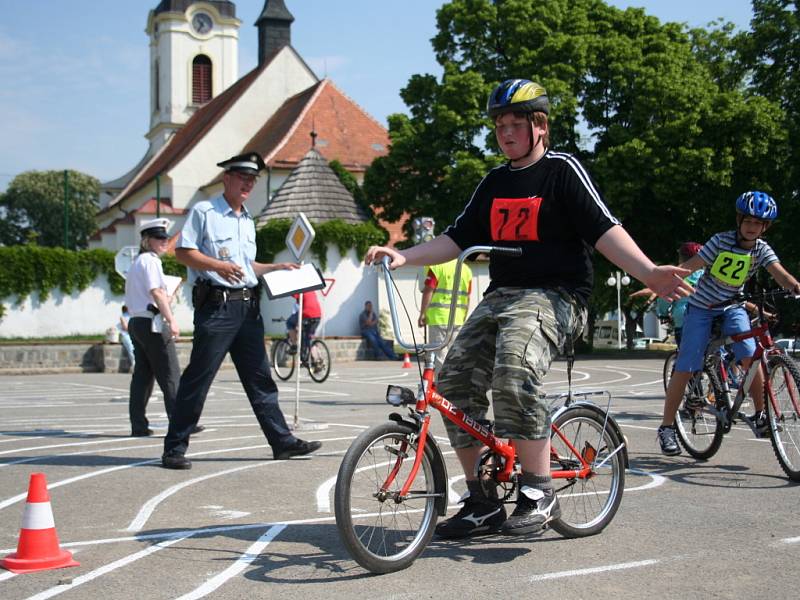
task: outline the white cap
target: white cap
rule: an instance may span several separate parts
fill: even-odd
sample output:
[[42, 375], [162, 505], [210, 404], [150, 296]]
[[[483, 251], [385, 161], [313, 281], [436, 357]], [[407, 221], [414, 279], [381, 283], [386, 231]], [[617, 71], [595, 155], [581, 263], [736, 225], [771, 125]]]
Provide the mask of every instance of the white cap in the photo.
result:
[[165, 239], [169, 237], [167, 233], [173, 224], [168, 218], [158, 218], [142, 222], [139, 227], [139, 233], [143, 235], [146, 234], [151, 237], [160, 237]]

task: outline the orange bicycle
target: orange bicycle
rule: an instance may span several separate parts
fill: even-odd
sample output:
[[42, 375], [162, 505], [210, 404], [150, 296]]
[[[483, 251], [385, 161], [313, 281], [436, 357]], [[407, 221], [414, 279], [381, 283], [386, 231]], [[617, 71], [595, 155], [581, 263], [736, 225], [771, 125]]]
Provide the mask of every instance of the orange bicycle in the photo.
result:
[[[444, 455], [439, 443], [430, 432], [431, 407], [484, 444], [485, 448], [475, 468], [478, 478], [487, 489], [495, 487], [502, 502], [508, 502], [515, 490], [520, 469], [513, 440], [503, 441], [493, 435], [491, 424], [473, 419], [436, 392], [434, 384], [434, 352], [445, 345], [452, 334], [457, 294], [453, 293], [448, 334], [442, 345], [405, 343], [399, 331], [395, 296], [387, 257], [383, 258], [383, 270], [395, 336], [401, 346], [427, 357], [417, 392], [398, 386], [388, 386], [386, 400], [392, 406], [408, 406], [408, 414], [391, 413], [389, 421], [364, 431], [349, 448], [339, 468], [335, 489], [335, 518], [342, 540], [352, 557], [364, 568], [375, 573], [389, 573], [406, 568], [423, 552], [432, 537], [438, 516], [445, 516], [448, 507], [449, 487]], [[562, 515], [548, 525], [565, 537], [583, 537], [599, 533], [612, 521], [621, 502], [628, 459], [625, 439], [615, 421], [608, 413], [611, 397], [608, 392], [573, 393], [569, 391], [554, 398], [551, 403], [551, 474], [556, 484]], [[456, 268], [454, 292], [457, 288], [463, 260], [470, 255], [480, 253], [519, 253], [519, 249], [476, 246], [461, 252]], [[607, 396], [605, 409], [589, 401], [589, 396]], [[568, 373], [571, 373], [572, 357], [568, 357]]]

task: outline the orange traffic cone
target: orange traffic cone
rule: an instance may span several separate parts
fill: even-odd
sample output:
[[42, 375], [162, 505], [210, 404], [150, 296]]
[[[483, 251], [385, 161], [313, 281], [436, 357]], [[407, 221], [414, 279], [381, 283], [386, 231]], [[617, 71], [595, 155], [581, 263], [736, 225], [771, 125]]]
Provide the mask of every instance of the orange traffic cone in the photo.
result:
[[412, 368], [412, 364], [411, 362], [409, 353], [405, 353], [404, 356], [404, 361], [402, 367], [403, 369], [407, 369]]
[[16, 573], [24, 573], [80, 565], [72, 557], [71, 552], [60, 549], [44, 473], [32, 473], [30, 479], [29, 488], [20, 533], [17, 552], [9, 555], [0, 562], [4, 568]]

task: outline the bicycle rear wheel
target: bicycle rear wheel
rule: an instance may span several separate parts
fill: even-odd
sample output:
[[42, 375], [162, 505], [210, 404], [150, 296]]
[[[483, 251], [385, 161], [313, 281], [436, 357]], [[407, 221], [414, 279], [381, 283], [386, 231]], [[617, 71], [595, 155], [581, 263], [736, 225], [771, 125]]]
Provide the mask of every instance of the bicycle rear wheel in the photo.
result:
[[394, 422], [389, 422], [367, 429], [356, 439], [345, 455], [338, 472], [334, 500], [336, 521], [343, 543], [353, 558], [364, 568], [374, 573], [388, 573], [406, 568], [423, 552], [432, 537], [437, 519], [435, 500], [436, 489], [446, 490], [447, 482], [436, 482], [429, 449], [425, 451], [412, 488], [406, 498], [399, 498], [398, 493], [405, 482], [413, 465], [417, 450], [417, 444], [412, 427]]
[[673, 350], [666, 358], [663, 367], [663, 380], [664, 390], [666, 391], [670, 379], [674, 370], [674, 367], [677, 356], [677, 350]]
[[707, 365], [703, 370], [693, 375], [686, 387], [683, 403], [676, 414], [675, 424], [679, 441], [689, 454], [696, 459], [703, 460], [711, 458], [719, 449], [724, 435], [723, 424], [717, 417], [714, 411], [718, 394], [721, 386], [712, 366]]
[[277, 377], [281, 380], [285, 381], [289, 379], [294, 372], [296, 357], [294, 354], [290, 354], [290, 344], [284, 339], [276, 341], [272, 346], [271, 360], [274, 371]]
[[796, 482], [800, 481], [800, 371], [794, 361], [786, 356], [777, 355], [770, 358], [769, 365], [769, 380], [774, 397], [775, 405], [768, 398], [766, 404], [769, 419], [771, 439], [774, 452], [777, 459], [789, 479]]
[[554, 530], [568, 538], [583, 537], [596, 534], [603, 530], [615, 516], [621, 501], [624, 488], [625, 470], [625, 452], [616, 430], [607, 425], [604, 430], [604, 415], [586, 407], [576, 406], [566, 410], [555, 419], [554, 424], [571, 446], [555, 432], [551, 433], [551, 470], [579, 469], [581, 464], [574, 451], [579, 452], [593, 467], [588, 477], [569, 479], [554, 479], [562, 515], [549, 523]]
[[309, 373], [312, 379], [317, 382], [323, 382], [329, 377], [331, 366], [331, 358], [329, 350], [327, 346], [322, 340], [314, 339], [311, 343], [309, 348], [308, 367]]

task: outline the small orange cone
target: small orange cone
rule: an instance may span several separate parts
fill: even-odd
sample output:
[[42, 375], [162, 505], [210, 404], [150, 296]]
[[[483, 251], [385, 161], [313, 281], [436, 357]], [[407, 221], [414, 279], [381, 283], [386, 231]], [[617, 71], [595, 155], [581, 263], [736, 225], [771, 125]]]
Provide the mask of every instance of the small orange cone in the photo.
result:
[[407, 369], [412, 368], [412, 364], [411, 362], [409, 353], [405, 353], [404, 356], [404, 361], [402, 367], [403, 369]]
[[10, 554], [0, 562], [4, 568], [16, 573], [25, 573], [80, 565], [72, 557], [71, 552], [60, 549], [44, 473], [32, 473], [30, 479], [29, 488], [16, 553]]

